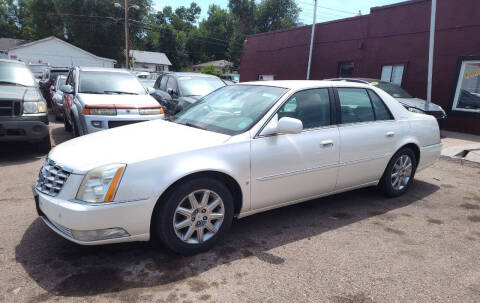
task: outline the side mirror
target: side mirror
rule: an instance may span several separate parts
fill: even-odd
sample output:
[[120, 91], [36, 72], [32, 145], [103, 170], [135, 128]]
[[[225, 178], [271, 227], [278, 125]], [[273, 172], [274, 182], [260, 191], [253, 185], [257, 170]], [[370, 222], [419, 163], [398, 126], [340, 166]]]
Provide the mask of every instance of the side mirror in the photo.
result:
[[298, 119], [288, 117], [284, 117], [275, 122], [277, 115], [267, 126], [261, 133], [260, 135], [266, 136], [264, 135], [281, 134], [296, 134], [302, 132], [303, 128], [303, 123]]
[[173, 97], [177, 97], [178, 95], [178, 93], [171, 88], [168, 88], [167, 91], [168, 94]]
[[60, 90], [64, 93], [68, 94], [72, 94], [73, 92], [73, 88], [69, 85], [62, 85], [60, 88]]

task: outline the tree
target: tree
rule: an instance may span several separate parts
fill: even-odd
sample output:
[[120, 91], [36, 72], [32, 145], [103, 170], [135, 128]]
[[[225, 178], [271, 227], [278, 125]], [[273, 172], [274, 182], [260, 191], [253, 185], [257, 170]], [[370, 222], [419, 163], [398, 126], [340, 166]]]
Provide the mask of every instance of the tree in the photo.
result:
[[0, 0], [0, 32], [2, 37], [9, 38], [14, 38], [19, 34], [19, 30], [16, 24], [16, 13], [15, 6], [12, 0]]
[[243, 46], [243, 43], [247, 35], [252, 34], [256, 32], [255, 21], [256, 12], [257, 8], [254, 0], [229, 0], [229, 7], [235, 27], [232, 37], [229, 44], [228, 53], [228, 58], [235, 64], [233, 65], [238, 65]]
[[293, 27], [297, 25], [298, 21], [299, 14], [301, 10], [298, 6], [294, 0], [263, 0], [258, 6], [256, 21], [258, 28], [257, 30], [260, 32], [266, 32], [274, 30], [283, 29]]
[[206, 65], [208, 66], [203, 67], [201, 71], [201, 73], [213, 75], [217, 76], [221, 76], [222, 74], [216, 71], [215, 67], [212, 65]]

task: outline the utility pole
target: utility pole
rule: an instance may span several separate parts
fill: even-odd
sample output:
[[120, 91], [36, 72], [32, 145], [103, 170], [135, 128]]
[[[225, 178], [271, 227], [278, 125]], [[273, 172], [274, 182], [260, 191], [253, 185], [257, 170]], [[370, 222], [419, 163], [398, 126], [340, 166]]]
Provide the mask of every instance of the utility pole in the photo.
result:
[[317, 4], [317, 0], [314, 0], [314, 11], [312, 28], [311, 33], [311, 37], [309, 55], [308, 62], [307, 75], [306, 79], [309, 80], [310, 78], [311, 63], [312, 57], [313, 46], [315, 30], [316, 18]]
[[425, 104], [425, 110], [427, 110], [431, 102], [432, 86], [433, 59], [434, 51], [434, 44], [435, 28], [436, 6], [437, 1], [435, 0], [431, 0], [431, 15], [430, 26], [429, 49], [428, 69], [427, 88], [427, 100]]
[[128, 69], [130, 68], [129, 59], [129, 37], [128, 18], [129, 4], [129, 0], [125, 0], [124, 8], [125, 10], [125, 45], [126, 55], [125, 53], [126, 59], [126, 68]]

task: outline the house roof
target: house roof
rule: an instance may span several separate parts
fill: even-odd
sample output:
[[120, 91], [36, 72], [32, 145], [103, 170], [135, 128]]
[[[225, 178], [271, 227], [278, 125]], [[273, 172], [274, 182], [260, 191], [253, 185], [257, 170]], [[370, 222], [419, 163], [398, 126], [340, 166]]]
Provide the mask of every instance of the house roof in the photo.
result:
[[203, 67], [213, 65], [214, 67], [218, 67], [221, 68], [229, 66], [233, 66], [234, 65], [230, 62], [226, 60], [217, 60], [215, 61], [211, 61], [195, 65], [193, 66], [196, 67]]
[[130, 56], [133, 58], [134, 62], [149, 63], [165, 65], [172, 65], [170, 61], [167, 56], [163, 53], [157, 52], [152, 52], [136, 50], [130, 50]]
[[46, 38], [27, 43], [14, 47], [8, 49], [8, 51], [27, 47], [36, 44], [46, 42], [52, 40], [60, 42], [80, 51], [88, 55], [97, 59], [108, 61], [115, 63], [117, 62], [116, 60], [97, 56], [91, 53], [65, 41], [60, 39], [53, 36], [51, 36]]
[[5, 51], [6, 51], [9, 49], [26, 43], [30, 41], [26, 40], [17, 39], [7, 38], [0, 38], [0, 52]]

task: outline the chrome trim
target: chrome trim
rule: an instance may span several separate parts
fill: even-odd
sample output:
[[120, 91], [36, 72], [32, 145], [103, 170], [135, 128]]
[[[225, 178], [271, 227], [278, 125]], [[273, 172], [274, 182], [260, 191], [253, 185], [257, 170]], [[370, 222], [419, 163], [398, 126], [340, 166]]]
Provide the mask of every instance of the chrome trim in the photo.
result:
[[59, 194], [69, 177], [73, 170], [59, 165], [52, 160], [47, 158], [44, 162], [40, 170], [35, 188], [40, 192], [47, 195], [55, 197]]

